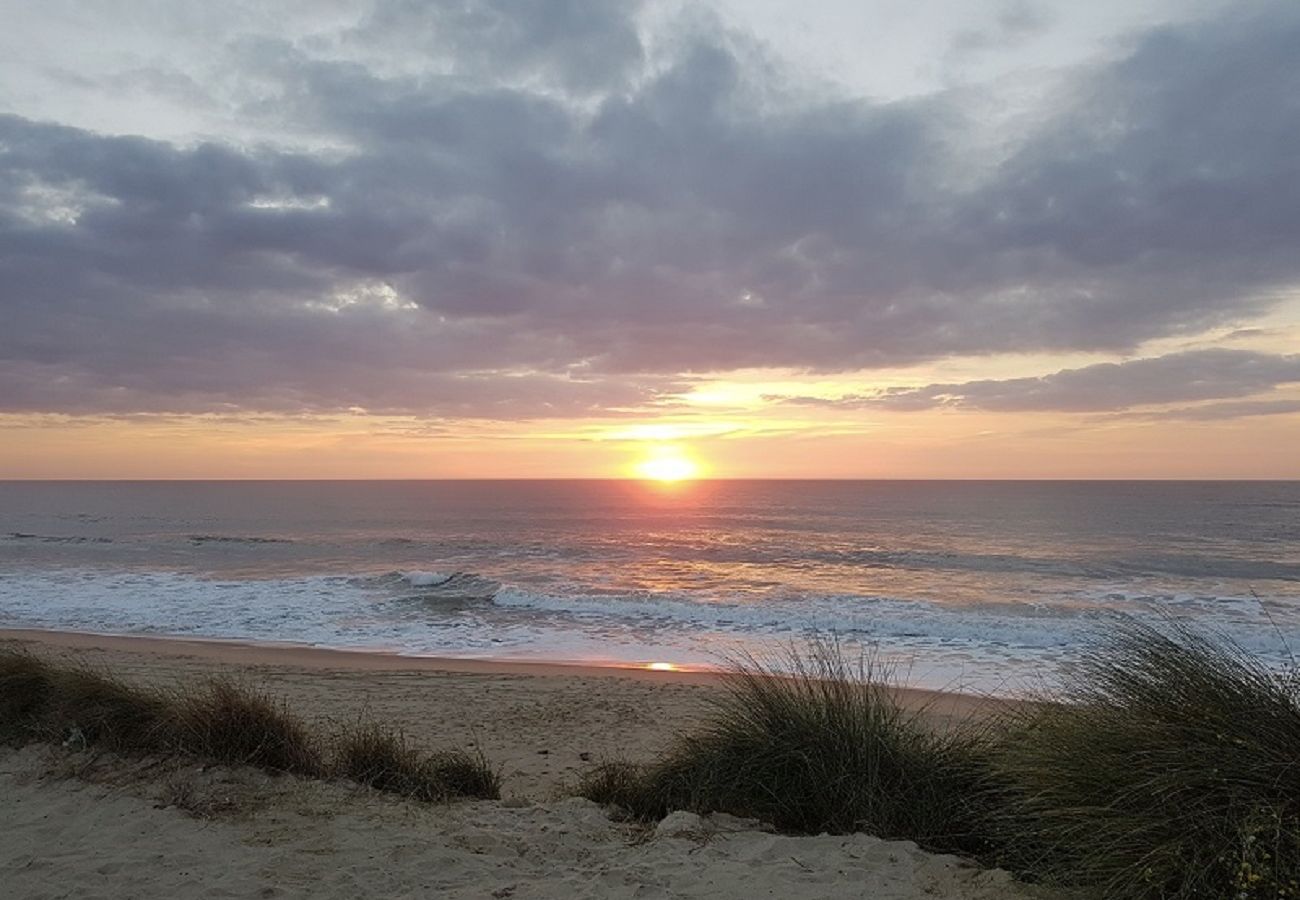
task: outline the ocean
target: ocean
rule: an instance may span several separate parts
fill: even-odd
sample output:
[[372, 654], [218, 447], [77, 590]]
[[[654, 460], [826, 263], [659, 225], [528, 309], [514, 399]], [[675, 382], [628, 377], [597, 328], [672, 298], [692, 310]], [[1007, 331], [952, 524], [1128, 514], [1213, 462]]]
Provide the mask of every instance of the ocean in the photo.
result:
[[1300, 482], [1043, 482], [701, 481], [666, 485], [628, 481], [0, 482], [0, 626], [271, 642], [416, 655], [693, 667], [718, 665], [740, 652], [769, 654], [814, 638], [835, 638], [850, 652], [868, 651], [912, 685], [1013, 695], [1055, 683], [1117, 616], [1186, 620], [1229, 637], [1273, 664], [1283, 665], [1300, 645]]

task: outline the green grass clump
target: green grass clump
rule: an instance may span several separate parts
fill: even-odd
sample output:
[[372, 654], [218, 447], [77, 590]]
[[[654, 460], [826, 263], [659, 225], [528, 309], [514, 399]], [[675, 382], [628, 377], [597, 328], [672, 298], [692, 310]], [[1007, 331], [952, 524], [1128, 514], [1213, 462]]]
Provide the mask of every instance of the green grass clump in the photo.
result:
[[925, 724], [922, 713], [902, 709], [894, 688], [866, 663], [850, 664], [835, 645], [821, 644], [808, 653], [790, 653], [778, 669], [747, 658], [725, 676], [725, 691], [713, 701], [711, 713], [697, 730], [682, 736], [661, 758], [644, 767], [608, 763], [589, 774], [579, 789], [584, 797], [625, 807], [635, 817], [652, 821], [677, 808], [704, 813], [717, 811], [764, 820], [782, 831], [801, 834], [867, 832], [889, 839], [908, 839], [933, 850], [974, 853], [985, 849], [984, 824], [988, 791], [984, 739], [968, 730], [936, 731]]
[[457, 750], [426, 754], [411, 746], [402, 733], [386, 729], [373, 722], [362, 722], [346, 730], [337, 740], [332, 769], [335, 774], [379, 790], [422, 801], [443, 801], [458, 798], [498, 799], [500, 795], [499, 777], [482, 756]]
[[214, 678], [198, 689], [178, 693], [173, 704], [176, 739], [182, 751], [227, 764], [245, 765], [308, 776], [320, 776], [326, 768], [309, 730], [284, 704], [253, 688], [220, 678]]
[[1017, 841], [1035, 850], [1015, 863], [1024, 872], [1096, 889], [1112, 900], [1219, 898], [1280, 900], [1300, 897], [1300, 697], [1294, 677], [1271, 671], [1233, 645], [1172, 626], [1157, 628], [1129, 623], [1098, 643], [1082, 660], [1060, 702], [1028, 708], [1010, 723], [1011, 733], [997, 753], [997, 768], [1015, 788], [1003, 822], [1009, 848]]

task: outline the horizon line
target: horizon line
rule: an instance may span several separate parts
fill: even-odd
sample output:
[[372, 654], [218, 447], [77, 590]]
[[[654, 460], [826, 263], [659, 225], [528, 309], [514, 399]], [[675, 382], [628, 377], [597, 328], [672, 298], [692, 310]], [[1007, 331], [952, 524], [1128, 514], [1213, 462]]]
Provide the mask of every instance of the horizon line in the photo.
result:
[[[0, 484], [45, 483], [256, 483], [275, 482], [308, 483], [519, 482], [619, 482], [665, 485], [657, 480], [630, 476], [497, 476], [475, 477], [348, 477], [324, 478], [260, 476], [158, 477], [153, 478], [121, 477], [0, 477]], [[1072, 482], [1078, 483], [1137, 482], [1177, 483], [1285, 483], [1300, 482], [1300, 476], [1268, 476], [1252, 477], [1230, 476], [1164, 477], [1141, 476], [983, 477], [942, 476], [938, 477], [790, 476], [690, 477], [670, 484], [680, 486], [697, 483], [743, 482], [913, 482], [987, 483], [992, 482], [1019, 483], [1049, 483]]]

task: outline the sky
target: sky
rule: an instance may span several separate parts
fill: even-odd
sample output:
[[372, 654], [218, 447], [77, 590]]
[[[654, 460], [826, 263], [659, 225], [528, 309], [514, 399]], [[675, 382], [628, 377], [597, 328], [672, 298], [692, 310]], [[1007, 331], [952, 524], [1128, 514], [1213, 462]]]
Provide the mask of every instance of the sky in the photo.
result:
[[968, 0], [361, 0], [203, 1], [0, 0], [0, 430], [0, 478], [286, 478], [614, 477], [661, 469], [718, 477], [949, 478], [1300, 478], [1300, 3], [1281, 2]]

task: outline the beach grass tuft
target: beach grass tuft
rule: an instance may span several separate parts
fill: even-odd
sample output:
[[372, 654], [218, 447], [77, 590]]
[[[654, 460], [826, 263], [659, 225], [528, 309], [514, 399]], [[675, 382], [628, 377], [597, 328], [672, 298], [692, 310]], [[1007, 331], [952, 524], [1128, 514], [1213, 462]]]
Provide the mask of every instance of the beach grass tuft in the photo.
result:
[[54, 662], [22, 650], [0, 649], [0, 740], [14, 745], [38, 741], [60, 743], [71, 749], [99, 749], [122, 753], [187, 757], [315, 778], [338, 776], [415, 799], [440, 801], [462, 798], [499, 798], [499, 775], [481, 754], [452, 749], [425, 754], [410, 745], [403, 735], [372, 723], [351, 728], [329, 746], [282, 702], [252, 686], [220, 677], [163, 691], [127, 683], [107, 673], [77, 665]]
[[9, 744], [22, 744], [36, 739], [43, 713], [47, 706], [52, 689], [52, 668], [42, 659], [28, 651], [0, 651], [0, 741]]
[[639, 765], [623, 760], [607, 760], [583, 773], [578, 782], [575, 793], [579, 796], [603, 805], [617, 807], [643, 820], [652, 820], [662, 816], [671, 804], [665, 799], [661, 801], [653, 796], [654, 787], [651, 782], [654, 765]]
[[937, 731], [927, 725], [921, 712], [904, 710], [886, 673], [867, 660], [849, 661], [834, 643], [820, 643], [807, 652], [794, 651], [770, 665], [749, 657], [738, 661], [725, 676], [725, 690], [712, 704], [710, 714], [697, 729], [681, 736], [662, 757], [645, 766], [609, 762], [590, 772], [579, 786], [579, 793], [598, 802], [618, 804], [639, 819], [654, 820], [675, 809], [725, 813], [764, 820], [784, 832], [802, 834], [867, 832], [889, 839], [908, 839], [935, 851], [974, 853], [984, 850], [988, 791], [984, 736], [977, 729]]
[[199, 688], [176, 693], [171, 710], [175, 736], [182, 751], [226, 764], [243, 765], [313, 777], [324, 774], [325, 766], [315, 741], [305, 724], [292, 713], [285, 704], [250, 686], [222, 678], [213, 678]]
[[499, 776], [481, 755], [459, 750], [450, 750], [427, 754], [412, 746], [401, 732], [385, 728], [374, 722], [364, 721], [348, 728], [337, 738], [333, 760], [333, 774], [382, 791], [424, 801], [440, 801], [458, 798], [498, 799], [500, 795]]
[[10, 744], [40, 740], [60, 742], [75, 750], [93, 745], [115, 751], [150, 751], [167, 738], [167, 701], [157, 693], [130, 686], [109, 674], [79, 665], [57, 666], [25, 651], [0, 651], [0, 732]]
[[1015, 790], [1003, 810], [1007, 846], [1033, 847], [1032, 854], [1010, 862], [1022, 871], [1061, 882], [1091, 887], [1116, 900], [1211, 898], [1254, 900], [1300, 897], [1300, 696], [1295, 675], [1271, 670], [1233, 644], [1168, 622], [1160, 627], [1128, 622], [1098, 641], [1081, 660], [1065, 691], [1052, 702], [1025, 707], [1007, 723], [1008, 735], [995, 757], [998, 771]]
[[40, 725], [47, 735], [60, 740], [71, 749], [82, 749], [92, 746], [116, 752], [153, 752], [169, 743], [173, 735], [170, 705], [167, 698], [157, 692], [132, 686], [109, 673], [82, 666], [53, 669], [46, 710]]
[[432, 776], [446, 786], [448, 798], [500, 799], [500, 775], [481, 752], [454, 749], [438, 751], [430, 755], [427, 761], [427, 767]]
[[676, 809], [752, 816], [792, 833], [866, 831], [884, 838], [909, 839], [928, 849], [961, 853], [1013, 870], [1022, 878], [1084, 889], [1114, 900], [1225, 898], [1239, 900], [1300, 900], [1300, 672], [1276, 672], [1228, 641], [1169, 622], [1153, 626], [1127, 620], [1114, 624], [1087, 649], [1064, 690], [940, 732], [900, 707], [884, 673], [846, 662], [835, 647], [819, 644], [773, 668], [745, 659], [727, 676], [727, 690], [704, 720], [649, 763], [606, 762], [586, 773], [578, 793], [651, 822]]

